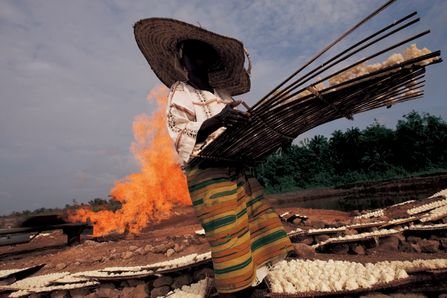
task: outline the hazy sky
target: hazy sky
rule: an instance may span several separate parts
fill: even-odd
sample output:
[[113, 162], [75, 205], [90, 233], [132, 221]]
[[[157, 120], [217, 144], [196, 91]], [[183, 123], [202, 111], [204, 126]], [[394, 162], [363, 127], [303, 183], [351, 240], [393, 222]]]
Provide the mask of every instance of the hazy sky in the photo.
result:
[[[78, 1], [0, 0], [0, 91], [0, 215], [18, 210], [46, 207], [61, 207], [75, 199], [82, 202], [98, 197], [105, 198], [116, 180], [124, 177], [136, 170], [137, 165], [129, 150], [132, 139], [131, 125], [135, 116], [144, 113], [150, 114], [152, 107], [146, 100], [147, 92], [159, 83], [136, 46], [133, 34], [133, 24], [140, 19], [150, 17], [170, 17], [197, 24], [212, 31], [235, 37], [243, 41], [253, 60], [252, 91], [240, 97], [252, 104], [339, 34], [384, 2], [375, 0], [229, 1], [162, 1], [82, 0]], [[336, 129], [345, 129], [354, 126], [365, 127], [375, 119], [389, 127], [394, 127], [398, 119], [412, 110], [428, 112], [447, 119], [446, 82], [446, 67], [444, 63], [429, 67], [427, 75], [426, 95], [422, 100], [406, 102], [389, 109], [382, 109], [355, 116], [355, 121], [339, 120], [320, 127], [305, 134], [300, 139], [319, 134], [329, 135]], [[432, 34], [417, 41], [418, 46], [445, 51], [447, 42], [447, 0], [400, 0], [347, 41], [353, 40], [415, 10], [423, 18], [419, 25], [399, 35], [403, 37], [430, 27]]]

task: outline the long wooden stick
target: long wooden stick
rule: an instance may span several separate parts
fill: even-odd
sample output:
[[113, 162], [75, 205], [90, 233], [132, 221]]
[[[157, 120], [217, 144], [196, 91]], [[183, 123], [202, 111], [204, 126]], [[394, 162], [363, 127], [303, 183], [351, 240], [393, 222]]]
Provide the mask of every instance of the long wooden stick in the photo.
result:
[[[363, 44], [375, 37], [387, 31], [393, 27], [409, 19], [418, 13], [414, 12], [388, 25], [376, 32], [370, 35], [344, 50], [320, 65], [295, 81], [288, 86], [279, 91], [272, 96], [269, 100], [277, 99], [283, 96], [299, 85], [297, 84], [304, 81], [304, 79], [309, 78], [305, 81], [308, 81], [328, 69], [340, 62], [352, 56], [360, 51], [381, 40], [387, 37], [412, 25], [421, 20], [418, 18], [396, 29], [381, 37], [374, 40], [361, 48], [358, 47]], [[323, 69], [322, 70], [315, 74], [319, 69]], [[337, 59], [339, 59], [335, 62], [332, 62]], [[352, 51], [357, 48], [357, 50]]]
[[300, 68], [278, 85], [264, 97], [260, 99], [258, 103], [253, 106], [253, 108], [263, 103], [263, 101], [280, 88], [309, 65], [312, 63], [336, 44], [346, 37], [361, 26], [392, 4], [395, 0], [389, 0], [383, 5], [374, 11], [345, 32], [329, 44], [308, 61]]

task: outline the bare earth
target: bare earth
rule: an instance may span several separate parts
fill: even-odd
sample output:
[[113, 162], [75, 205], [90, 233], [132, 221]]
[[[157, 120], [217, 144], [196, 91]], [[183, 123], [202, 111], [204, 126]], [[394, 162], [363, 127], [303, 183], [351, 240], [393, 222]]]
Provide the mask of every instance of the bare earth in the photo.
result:
[[[0, 247], [0, 270], [24, 268], [42, 264], [46, 265], [37, 274], [44, 274], [67, 271], [72, 273], [114, 267], [142, 266], [195, 253], [204, 253], [209, 251], [209, 246], [204, 236], [195, 232], [202, 229], [191, 206], [177, 208], [171, 218], [145, 228], [139, 235], [111, 235], [96, 238], [90, 235], [82, 235], [81, 243], [71, 246], [66, 245], [67, 238], [60, 230], [42, 234], [28, 243]], [[301, 239], [292, 237], [295, 243], [304, 250], [297, 249], [298, 257], [325, 260], [329, 259], [351, 261], [364, 263], [381, 261], [447, 258], [447, 232], [444, 228], [442, 231], [431, 231], [420, 237], [404, 235], [388, 237], [378, 245], [370, 245], [366, 242], [349, 245], [342, 244], [328, 247], [319, 252], [313, 249], [308, 255], [310, 244], [329, 238], [329, 235], [307, 236]], [[283, 222], [287, 233], [300, 227], [302, 230], [345, 226], [359, 221], [353, 217], [360, 211], [346, 212], [332, 210], [289, 207], [287, 194], [269, 198], [279, 216], [284, 213], [303, 215], [308, 218], [303, 222], [296, 218], [292, 223]], [[101, 284], [94, 292], [86, 290], [77, 296], [70, 292], [71, 297], [140, 297], [146, 296], [157, 297], [156, 293], [164, 287], [155, 287], [151, 290], [146, 289], [144, 294], [129, 291], [138, 291], [135, 281], [130, 281], [124, 286], [113, 286], [115, 292], [108, 292], [111, 284]], [[402, 289], [396, 288], [394, 293], [422, 293], [439, 298], [447, 292], [447, 285], [444, 281], [445, 275], [436, 277], [429, 274], [418, 282], [411, 284], [411, 288], [407, 285]], [[398, 205], [383, 209], [383, 215], [371, 221], [388, 221], [393, 219], [408, 217], [407, 209], [441, 200], [439, 196], [431, 198], [426, 197], [422, 200], [402, 205]], [[447, 215], [435, 222], [447, 224]], [[268, 289], [264, 287], [260, 292], [262, 298], [268, 293]], [[375, 295], [372, 291], [367, 295]], [[354, 295], [344, 297], [359, 297]]]
[[[29, 243], [0, 247], [0, 269], [22, 268], [40, 264], [47, 264], [39, 273], [43, 274], [61, 271], [77, 272], [112, 266], [129, 266], [144, 265], [169, 259], [165, 254], [149, 252], [135, 253], [127, 259], [121, 257], [130, 250], [136, 251], [149, 245], [154, 246], [158, 244], [177, 243], [183, 243], [186, 248], [174, 255], [176, 257], [193, 253], [201, 253], [209, 251], [209, 246], [203, 236], [196, 235], [195, 231], [202, 229], [196, 218], [191, 206], [176, 210], [172, 218], [146, 228], [140, 235], [135, 236], [131, 235], [103, 238], [99, 238], [94, 241], [86, 241], [93, 238], [85, 235], [81, 244], [70, 247], [66, 245], [66, 236], [59, 231], [55, 231], [47, 235], [41, 236], [33, 240]], [[335, 222], [335, 220], [345, 220], [350, 217], [348, 213], [339, 211], [295, 208], [276, 208], [278, 215], [286, 211], [290, 211], [308, 216], [310, 220], [323, 220], [329, 222]], [[285, 224], [287, 231], [293, 230], [293, 226]]]

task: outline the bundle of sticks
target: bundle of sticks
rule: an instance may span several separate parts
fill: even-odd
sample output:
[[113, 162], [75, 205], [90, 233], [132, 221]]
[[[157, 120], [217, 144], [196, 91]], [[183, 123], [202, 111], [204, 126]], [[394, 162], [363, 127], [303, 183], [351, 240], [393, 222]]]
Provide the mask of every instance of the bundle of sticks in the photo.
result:
[[[228, 129], [190, 161], [191, 167], [207, 160], [216, 160], [236, 162], [248, 162], [261, 160], [279, 148], [289, 143], [299, 135], [321, 124], [344, 117], [352, 119], [353, 115], [373, 109], [423, 97], [424, 78], [426, 66], [441, 62], [440, 51], [432, 52], [426, 49], [420, 50], [413, 44], [403, 54], [393, 54], [383, 63], [367, 65], [368, 61], [409, 43], [429, 33], [429, 30], [410, 36], [391, 45], [379, 47], [382, 41], [395, 37], [397, 33], [415, 24], [420, 20], [415, 12], [397, 20], [353, 44], [297, 78], [300, 73], [331, 48], [359, 27], [381, 12], [396, 0], [390, 0], [344, 33], [314, 56], [306, 63], [266, 95], [247, 111], [251, 114], [251, 120], [246, 126]], [[331, 72], [349, 59], [371, 47], [380, 49], [366, 57], [338, 70]]]

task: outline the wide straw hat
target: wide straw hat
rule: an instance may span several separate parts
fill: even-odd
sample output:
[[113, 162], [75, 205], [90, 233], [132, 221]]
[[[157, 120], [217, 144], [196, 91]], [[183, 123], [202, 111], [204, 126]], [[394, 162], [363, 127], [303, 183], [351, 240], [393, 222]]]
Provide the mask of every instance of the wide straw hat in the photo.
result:
[[217, 89], [224, 89], [232, 95], [236, 95], [248, 92], [250, 89], [250, 79], [249, 75], [250, 67], [250, 60], [248, 59], [249, 65], [247, 71], [244, 67], [245, 55], [249, 56], [241, 42], [233, 38], [220, 35], [190, 24], [173, 19], [161, 18], [149, 18], [138, 21], [134, 26], [134, 32], [137, 44], [152, 69], [157, 76], [165, 85], [169, 87], [177, 81], [186, 81], [187, 79], [185, 74], [179, 66], [179, 59], [178, 46], [180, 42], [187, 40], [198, 40], [210, 44], [216, 51], [219, 55], [223, 67], [215, 71], [209, 73], [209, 78], [211, 86]]

